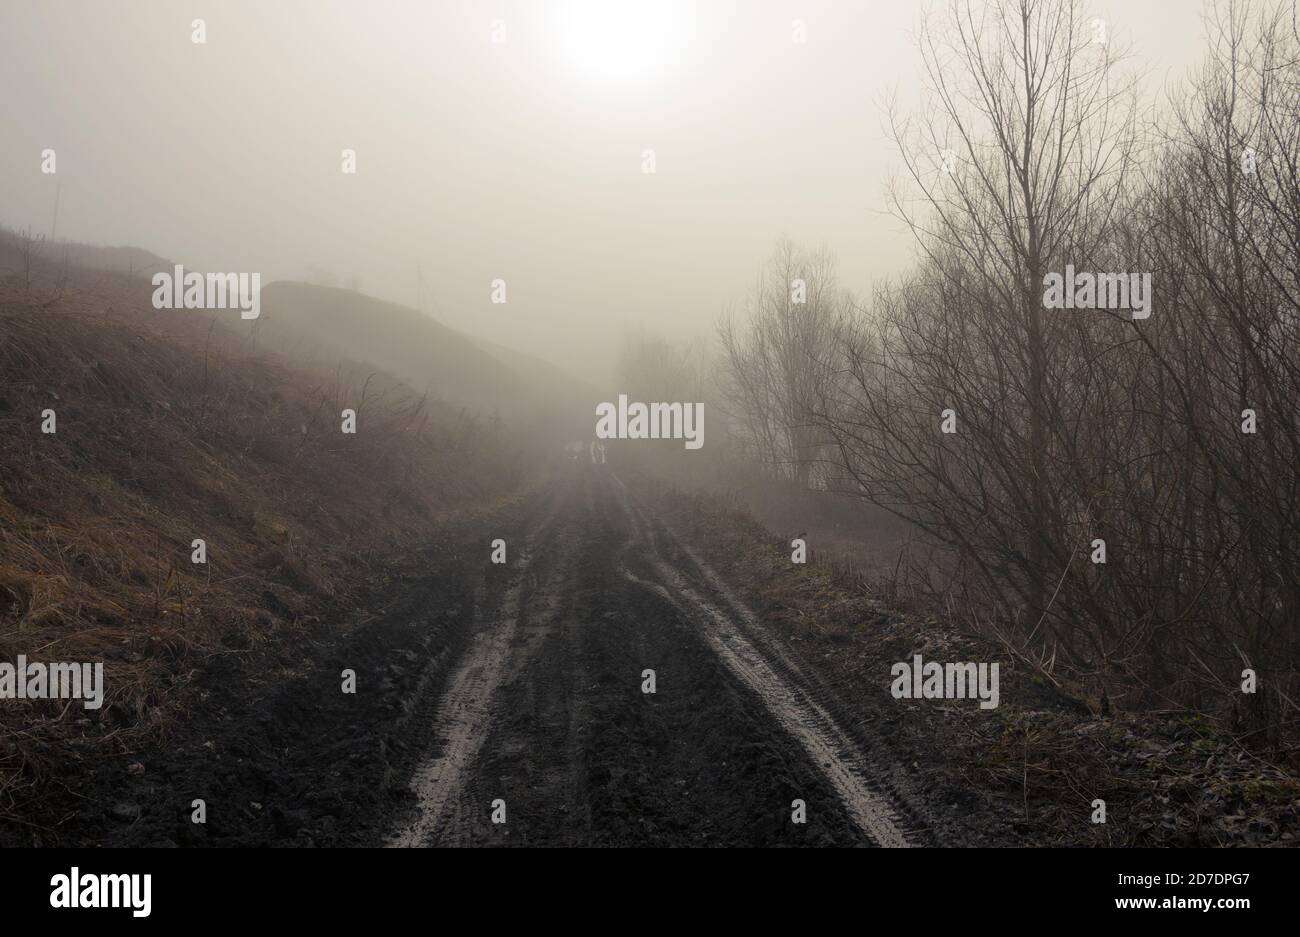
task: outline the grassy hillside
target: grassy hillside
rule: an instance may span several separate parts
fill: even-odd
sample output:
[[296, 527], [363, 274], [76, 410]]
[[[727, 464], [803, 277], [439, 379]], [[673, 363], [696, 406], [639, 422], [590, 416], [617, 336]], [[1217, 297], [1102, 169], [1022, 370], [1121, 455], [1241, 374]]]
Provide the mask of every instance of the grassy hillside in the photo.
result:
[[472, 338], [449, 328], [414, 309], [376, 299], [348, 290], [279, 280], [262, 289], [262, 315], [252, 323], [231, 319], [231, 325], [256, 335], [258, 344], [304, 360], [329, 361], [341, 358], [370, 364], [400, 377], [414, 389], [450, 403], [469, 404], [484, 413], [498, 413], [518, 429], [544, 423], [547, 433], [584, 439], [591, 432], [596, 392], [538, 359]]
[[[354, 381], [337, 367], [316, 369], [288, 363], [234, 328], [216, 327], [238, 311], [153, 310], [147, 280], [45, 262], [20, 271], [0, 246], [0, 660], [104, 661], [107, 701], [99, 712], [55, 702], [7, 701], [0, 708], [0, 817], [8, 814], [27, 786], [47, 782], [45, 766], [110, 746], [123, 751], [139, 733], [164, 725], [184, 702], [187, 677], [212, 656], [275, 638], [291, 638], [322, 616], [364, 622], [369, 591], [387, 577], [388, 562], [424, 542], [441, 520], [463, 507], [492, 502], [519, 488], [525, 458], [511, 436], [472, 410], [438, 402], [390, 375], [370, 372]], [[292, 289], [279, 292], [322, 310], [322, 322], [347, 323], [343, 296]], [[469, 364], [510, 389], [507, 371], [479, 351]], [[344, 407], [357, 413], [356, 434], [341, 432]], [[191, 562], [195, 539], [206, 541], [207, 563]], [[41, 431], [52, 410], [55, 432]]]

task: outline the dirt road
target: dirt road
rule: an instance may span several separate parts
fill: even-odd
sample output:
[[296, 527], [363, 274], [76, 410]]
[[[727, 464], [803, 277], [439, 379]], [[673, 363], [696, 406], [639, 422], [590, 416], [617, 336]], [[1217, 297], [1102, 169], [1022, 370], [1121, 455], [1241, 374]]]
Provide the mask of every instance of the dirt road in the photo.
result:
[[[378, 565], [332, 614], [300, 623], [294, 632], [252, 647], [233, 645], [198, 662], [185, 681], [185, 713], [147, 743], [75, 761], [51, 748], [44, 773], [8, 796], [25, 798], [0, 814], [0, 845], [214, 846], [691, 845], [858, 845], [1097, 844], [1086, 809], [1103, 775], [1088, 776], [1030, 816], [1033, 795], [1073, 765], [1019, 762], [1026, 717], [1098, 731], [1077, 702], [1034, 682], [1002, 688], [1014, 708], [1002, 721], [988, 722], [983, 711], [901, 704], [889, 695], [889, 661], [907, 660], [924, 639], [875, 621], [884, 637], [856, 643], [806, 635], [757, 613], [733, 587], [755, 596], [754, 568], [719, 552], [763, 534], [692, 523], [688, 500], [585, 461], [564, 463], [532, 492], [446, 517], [422, 548]], [[1169, 796], [1153, 785], [1123, 833], [1139, 845], [1160, 841]], [[1144, 756], [1098, 751], [1124, 772]], [[1220, 797], [1208, 809], [1238, 817], [1241, 805]], [[496, 539], [506, 542], [506, 563], [489, 561]], [[998, 766], [1005, 783], [971, 768], [983, 764]], [[1120, 725], [1102, 739], [1140, 738]]]
[[[446, 680], [434, 713], [431, 749], [412, 775], [416, 804], [389, 835], [389, 845], [909, 845], [923, 840], [873, 782], [873, 769], [850, 731], [850, 707], [830, 693], [672, 532], [647, 514], [610, 467], [584, 461], [566, 465], [525, 526], [523, 541], [508, 543], [506, 564], [488, 568], [474, 601], [474, 634]], [[806, 822], [794, 822], [801, 801]]]
[[[322, 846], [565, 845], [916, 845], [933, 842], [934, 814], [909, 792], [908, 774], [874, 735], [870, 691], [885, 693], [877, 679], [835, 688], [729, 590], [716, 573], [606, 466], [567, 461], [532, 495], [450, 521], [426, 547], [380, 578], [354, 608], [316, 622], [291, 639], [214, 655], [192, 674], [187, 716], [146, 747], [85, 763], [85, 774], [34, 788], [26, 823], [0, 826], [0, 843], [41, 845]], [[506, 542], [506, 563], [489, 562], [496, 538]], [[355, 674], [355, 692], [345, 692], [343, 674]]]

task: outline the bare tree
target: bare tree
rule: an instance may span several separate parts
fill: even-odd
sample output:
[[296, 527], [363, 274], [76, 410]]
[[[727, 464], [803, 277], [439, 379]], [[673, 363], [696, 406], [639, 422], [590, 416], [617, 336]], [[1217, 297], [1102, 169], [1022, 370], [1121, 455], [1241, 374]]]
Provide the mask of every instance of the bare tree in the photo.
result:
[[[890, 114], [908, 177], [893, 189], [892, 208], [915, 232], [922, 261], [907, 278], [876, 290], [871, 313], [842, 326], [839, 364], [822, 384], [815, 418], [839, 447], [839, 488], [910, 518], [952, 551], [961, 596], [1010, 624], [1019, 649], [1090, 674], [1126, 705], [1209, 705], [1243, 697], [1236, 687], [1243, 665], [1267, 672], [1275, 703], [1290, 708], [1300, 678], [1300, 418], [1297, 414], [1300, 233], [1298, 44], [1286, 5], [1227, 2], [1211, 12], [1208, 61], [1160, 135], [1140, 133], [1133, 86], [1102, 28], [1083, 19], [1073, 0], [994, 0], [980, 5], [952, 4], [920, 34], [933, 106], [913, 121]], [[1156, 289], [1149, 320], [1124, 311], [1044, 309], [1044, 276], [1070, 265], [1078, 270], [1150, 273]], [[1253, 711], [1247, 724], [1277, 726], [1276, 713]], [[956, 432], [941, 432], [945, 411], [951, 411]]]
[[751, 298], [747, 315], [740, 321], [727, 317], [718, 324], [726, 364], [722, 386], [724, 398], [751, 451], [774, 471], [807, 486], [826, 452], [829, 439], [813, 417], [814, 406], [821, 396], [821, 386], [834, 366], [836, 330], [854, 302], [838, 285], [833, 258], [824, 251], [812, 253], [801, 251], [789, 240], [781, 240], [763, 272]]

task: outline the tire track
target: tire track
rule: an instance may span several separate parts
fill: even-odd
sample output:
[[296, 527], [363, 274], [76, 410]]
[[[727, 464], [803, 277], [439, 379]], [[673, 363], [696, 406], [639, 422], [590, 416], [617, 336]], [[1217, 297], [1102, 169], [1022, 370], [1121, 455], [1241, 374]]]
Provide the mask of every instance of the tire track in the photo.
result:
[[[668, 529], [643, 517], [620, 480], [607, 469], [576, 464], [560, 475], [544, 501], [545, 515], [516, 556], [516, 568], [495, 605], [481, 583], [474, 618], [480, 623], [435, 708], [436, 753], [413, 773], [417, 816], [391, 836], [387, 845], [911, 845], [888, 800], [870, 787], [868, 761], [836, 721], [836, 706], [819, 702], [817, 687], [707, 565], [683, 548]], [[639, 685], [645, 668], [658, 670], [662, 693], [645, 695]], [[805, 800], [814, 811], [803, 826], [791, 821], [791, 798]], [[499, 796], [508, 803], [508, 823], [488, 822], [489, 804]]]
[[[535, 532], [520, 549], [516, 570], [500, 604], [496, 617], [477, 633], [445, 689], [435, 717], [441, 743], [439, 754], [416, 770], [411, 785], [417, 796], [417, 814], [414, 820], [389, 839], [388, 847], [417, 847], [429, 844], [450, 806], [456, 808], [457, 795], [466, 782], [488, 732], [494, 715], [494, 700], [512, 662], [512, 650], [520, 624], [521, 611], [525, 606], [524, 597], [534, 584], [533, 560], [539, 545], [549, 538], [559, 506], [553, 499]], [[475, 618], [487, 603], [486, 583], [479, 584]]]
[[[623, 482], [612, 475], [619, 503], [637, 537], [641, 555], [661, 581], [644, 580], [622, 564], [625, 578], [658, 594], [685, 615], [699, 623], [710, 647], [736, 676], [759, 697], [773, 717], [799, 742], [836, 790], [862, 832], [883, 847], [906, 847], [912, 845], [892, 806], [866, 784], [865, 771], [855, 754], [857, 747], [823, 705], [806, 692], [789, 685], [736, 623], [739, 617], [751, 632], [760, 630], [756, 616], [734, 597], [713, 571], [666, 530], [662, 531], [678, 551], [689, 556], [700, 573], [725, 599], [731, 613], [695, 589], [682, 573], [664, 560], [638, 509], [633, 506]], [[769, 642], [764, 642], [767, 654], [779, 654], [788, 673], [802, 676], [797, 665]]]

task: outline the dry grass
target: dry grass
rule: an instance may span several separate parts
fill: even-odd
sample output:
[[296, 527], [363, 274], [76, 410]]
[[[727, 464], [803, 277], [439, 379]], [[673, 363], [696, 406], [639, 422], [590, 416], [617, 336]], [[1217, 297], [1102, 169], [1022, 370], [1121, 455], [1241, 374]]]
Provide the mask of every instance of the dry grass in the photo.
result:
[[[813, 554], [805, 567], [790, 563], [788, 538], [774, 537], [742, 510], [709, 499], [665, 492], [658, 504], [725, 574], [761, 606], [767, 619], [803, 645], [841, 690], [865, 709], [878, 704], [905, 720], [894, 727], [900, 760], [925, 762], [926, 770], [949, 778], [952, 788], [986, 791], [1003, 812], [997, 823], [1027, 842], [1084, 845], [1300, 845], [1300, 789], [1292, 753], [1258, 751], [1221, 719], [1185, 711], [1103, 714], [1082, 704], [1088, 684], [1059, 668], [1054, 676], [1030, 661], [1011, 655], [996, 639], [968, 629], [954, 609], [934, 606], [933, 593], [899, 568], [897, 573], [864, 578], [861, 565], [829, 553]], [[1001, 705], [988, 711], [945, 701], [893, 701], [886, 698], [888, 663], [916, 653], [931, 660], [1001, 660]], [[1092, 824], [1093, 800], [1107, 801], [1108, 823]]]
[[[423, 540], [437, 520], [461, 504], [478, 502], [513, 488], [519, 461], [502, 455], [497, 439], [467, 415], [415, 397], [396, 381], [360, 373], [313, 374], [262, 357], [204, 312], [153, 310], [147, 281], [79, 272], [0, 278], [0, 660], [104, 661], [106, 702], [98, 714], [67, 703], [10, 701], [0, 704], [0, 815], [8, 812], [17, 785], [50, 778], [49, 765], [112, 744], [129, 748], [138, 734], [169, 718], [185, 698], [179, 687], [205, 657], [288, 634], [348, 601], [387, 560]], [[338, 414], [346, 406], [358, 411], [358, 434], [343, 435]], [[208, 563], [191, 563], [191, 542], [206, 540]], [[57, 433], [41, 433], [42, 410], [57, 414]]]

